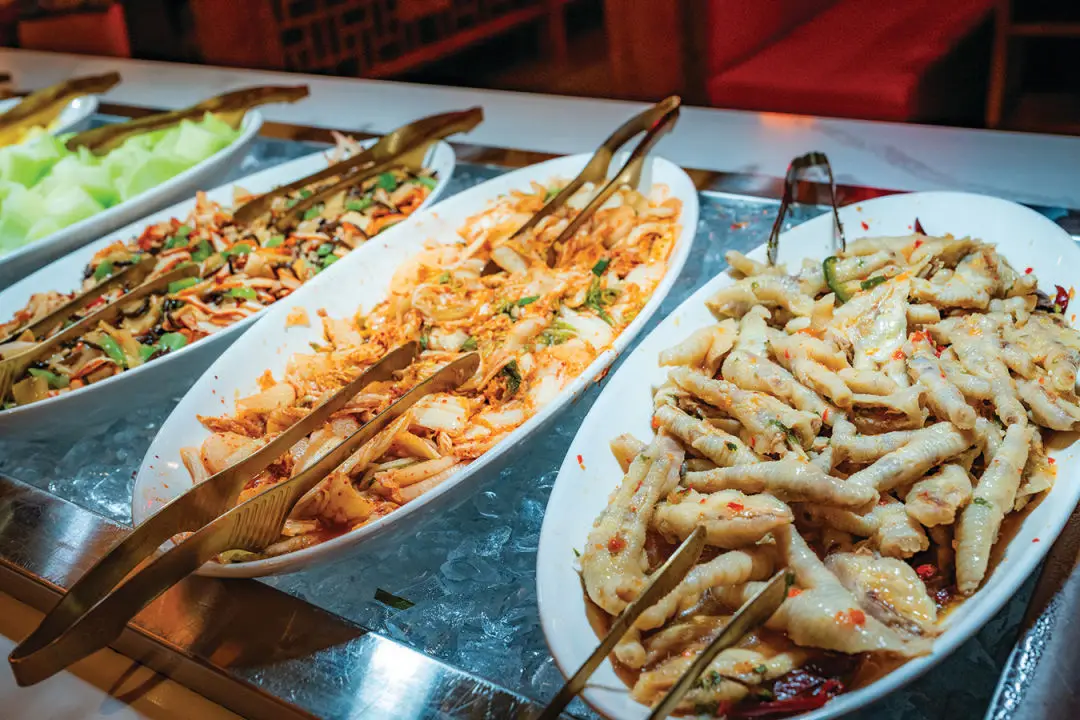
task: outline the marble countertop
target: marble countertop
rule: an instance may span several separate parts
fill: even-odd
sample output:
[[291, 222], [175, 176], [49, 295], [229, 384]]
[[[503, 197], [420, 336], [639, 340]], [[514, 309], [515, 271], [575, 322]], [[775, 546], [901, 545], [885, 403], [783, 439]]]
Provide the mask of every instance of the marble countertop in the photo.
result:
[[[839, 183], [898, 190], [969, 190], [1038, 205], [1080, 208], [1080, 138], [808, 117], [686, 107], [677, 130], [662, 141], [659, 151], [674, 162], [697, 169], [782, 176], [791, 157], [814, 149], [829, 154]], [[230, 89], [253, 84], [308, 83], [313, 96], [297, 104], [268, 106], [264, 111], [270, 121], [380, 133], [428, 114], [482, 104], [487, 120], [468, 137], [475, 144], [562, 154], [589, 151], [642, 103], [638, 103], [330, 77], [4, 49], [0, 49], [0, 70], [12, 73], [14, 88], [36, 89], [76, 75], [119, 70], [125, 81], [104, 96], [106, 101], [136, 106], [175, 109]]]

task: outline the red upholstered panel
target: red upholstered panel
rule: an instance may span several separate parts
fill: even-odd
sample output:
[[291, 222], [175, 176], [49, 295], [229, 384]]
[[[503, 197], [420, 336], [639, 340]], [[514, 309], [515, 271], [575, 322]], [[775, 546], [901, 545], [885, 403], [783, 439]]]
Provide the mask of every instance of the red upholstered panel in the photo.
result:
[[123, 8], [120, 4], [115, 4], [104, 11], [82, 12], [19, 21], [18, 34], [20, 47], [29, 49], [120, 57], [132, 57]]
[[744, 60], [834, 4], [838, 0], [709, 0], [708, 5], [708, 69], [710, 77]]
[[710, 102], [715, 106], [806, 114], [888, 120], [905, 120], [917, 117], [920, 82], [931, 67], [990, 15], [994, 0], [844, 0], [746, 61], [709, 79]]

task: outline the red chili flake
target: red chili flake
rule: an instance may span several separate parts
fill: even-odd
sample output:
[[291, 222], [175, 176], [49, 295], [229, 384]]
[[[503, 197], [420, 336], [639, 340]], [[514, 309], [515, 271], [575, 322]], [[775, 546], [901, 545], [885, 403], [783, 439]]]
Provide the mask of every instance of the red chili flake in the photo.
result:
[[733, 230], [741, 230], [746, 228], [749, 223], [745, 221], [737, 222], [731, 224], [730, 229]]
[[784, 351], [784, 355], [786, 359], [790, 359], [791, 356], [789, 350], [785, 349]]
[[895, 360], [903, 360], [905, 357], [905, 355], [902, 348], [896, 350], [891, 357]]
[[752, 450], [755, 448], [755, 442], [756, 438], [751, 436], [749, 444]]
[[583, 458], [581, 454], [578, 454], [576, 457], [578, 463], [581, 469], [584, 470], [585, 466], [583, 462]]
[[857, 609], [853, 609], [849, 611], [849, 616], [851, 620], [856, 626], [860, 626], [864, 625], [866, 621], [866, 617], [863, 611]]
[[927, 234], [917, 216], [914, 223], [914, 229], [916, 233], [923, 235], [927, 235]]
[[727, 507], [731, 510], [735, 512], [739, 512], [745, 509], [745, 506], [740, 503], [734, 502], [727, 503]]
[[1056, 463], [1056, 459], [1052, 457], [1048, 457], [1047, 459], [1048, 463], [1052, 465]]
[[801, 594], [802, 590], [796, 587], [793, 587], [788, 590], [787, 596], [790, 598], [793, 598]]
[[925, 581], [933, 577], [937, 574], [937, 569], [935, 565], [931, 564], [924, 564], [919, 566], [915, 570], [917, 575]]
[[828, 422], [829, 410], [827, 407], [823, 412], [822, 415], [822, 421], [824, 422]]
[[861, 221], [861, 225], [863, 229], [863, 230], [867, 231], [869, 230], [869, 226], [867, 222], [865, 221]]
[[942, 345], [938, 345], [935, 349], [935, 355], [939, 358], [946, 349], [946, 347]]
[[923, 243], [924, 245], [924, 240], [918, 239], [914, 242], [914, 249], [918, 249]]
[[1040, 542], [1040, 539], [1038, 538], [1034, 538], [1032, 541], [1032, 543], [1036, 543]]
[[654, 416], [651, 425], [653, 430], [658, 430], [660, 427], [660, 420], [659, 418]]
[[1033, 268], [1031, 267], [1027, 267], [1024, 272], [1026, 273], [1024, 274], [1030, 274], [1033, 272]]
[[622, 537], [621, 535], [615, 535], [608, 541], [607, 548], [611, 554], [615, 554], [625, 549], [627, 543]]
[[705, 504], [706, 502], [706, 498], [702, 497], [700, 501], [700, 504]]

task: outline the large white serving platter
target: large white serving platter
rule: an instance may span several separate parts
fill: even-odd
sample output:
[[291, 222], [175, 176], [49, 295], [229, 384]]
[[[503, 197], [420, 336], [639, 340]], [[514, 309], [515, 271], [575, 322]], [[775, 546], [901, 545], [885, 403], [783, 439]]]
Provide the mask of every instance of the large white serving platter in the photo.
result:
[[[565, 676], [575, 671], [599, 643], [587, 618], [585, 600], [573, 550], [582, 548], [594, 521], [623, 476], [607, 445], [614, 436], [628, 432], [643, 440], [651, 438], [652, 387], [663, 382], [669, 369], [658, 366], [658, 353], [715, 320], [704, 305], [706, 298], [733, 281], [725, 272], [694, 293], [646, 337], [610, 379], [579, 429], [562, 465], [547, 506], [537, 557], [537, 586], [541, 623], [554, 658]], [[1056, 284], [1069, 288], [1080, 264], [1080, 249], [1058, 225], [1030, 209], [996, 198], [963, 193], [929, 192], [885, 197], [840, 210], [848, 240], [866, 236], [909, 235], [916, 216], [929, 234], [969, 235], [993, 243], [1020, 271], [1032, 266], [1044, 291]], [[971, 636], [1009, 600], [1047, 552], [1080, 498], [1080, 466], [1076, 446], [1050, 452], [1057, 459], [1058, 479], [1049, 496], [1027, 516], [1004, 557], [982, 589], [945, 619], [945, 630], [930, 655], [912, 661], [869, 686], [838, 697], [819, 710], [800, 717], [804, 720], [834, 718], [863, 706], [923, 674]], [[779, 259], [795, 272], [804, 257], [820, 260], [835, 252], [831, 215], [823, 215], [781, 235]], [[645, 718], [649, 710], [633, 699], [606, 659], [583, 694], [586, 701], [604, 715], [621, 720]], [[766, 251], [762, 245], [749, 256], [764, 263]]]
[[[335, 274], [318, 276], [272, 310], [212, 365], [182, 400], [162, 426], [145, 457], [135, 482], [132, 513], [135, 523], [143, 522], [164, 503], [192, 487], [192, 481], [180, 460], [180, 448], [200, 445], [208, 433], [195, 416], [232, 412], [236, 397], [257, 391], [257, 379], [266, 369], [281, 377], [291, 354], [310, 351], [310, 342], [322, 340], [321, 323], [286, 329], [288, 313], [295, 307], [305, 308], [313, 320], [321, 309], [333, 317], [353, 316], [360, 308], [369, 310], [386, 297], [393, 272], [431, 240], [449, 244], [460, 241], [457, 231], [469, 217], [483, 209], [489, 201], [514, 190], [528, 190], [533, 181], [547, 184], [552, 178], [572, 178], [584, 167], [589, 155], [579, 155], [552, 160], [499, 176], [449, 199], [428, 213], [413, 215], [334, 265]], [[686, 260], [697, 225], [699, 200], [692, 182], [682, 169], [663, 159], [652, 160], [651, 180], [666, 185], [683, 203], [681, 233], [672, 252], [666, 274], [639, 315], [587, 369], [543, 409], [471, 465], [431, 491], [384, 518], [316, 546], [267, 560], [227, 565], [209, 563], [201, 569], [201, 574], [229, 577], [251, 577], [294, 571], [332, 558], [368, 538], [415, 518], [417, 511], [433, 512], [466, 488], [475, 477], [543, 426], [587, 387], [637, 335], [670, 290]]]
[[182, 172], [156, 187], [47, 236], [34, 241], [0, 257], [0, 288], [5, 288], [35, 270], [102, 235], [134, 221], [163, 206], [194, 195], [196, 191], [212, 187], [221, 181], [233, 165], [243, 159], [249, 145], [257, 136], [264, 119], [258, 109], [246, 112], [242, 122], [240, 134], [233, 142], [210, 157]]
[[[76, 130], [78, 125], [86, 120], [97, 111], [99, 104], [98, 95], [86, 95], [72, 100], [63, 108], [49, 132], [53, 136]], [[24, 99], [19, 97], [0, 100], [0, 114], [5, 113]]]
[[[149, 363], [83, 388], [35, 403], [0, 412], [0, 438], [15, 437], [25, 438], [84, 431], [89, 427], [108, 422], [131, 410], [133, 405], [184, 390], [225, 348], [264, 313], [265, 309], [201, 340]], [[32, 294], [52, 289], [67, 291], [81, 286], [84, 269], [97, 251], [113, 242], [126, 241], [138, 236], [145, 227], [173, 218], [185, 219], [196, 202], [191, 198], [145, 217], [65, 256], [0, 292], [0, 318], [8, 319], [26, 304]], [[238, 186], [251, 193], [263, 193], [322, 169], [328, 164], [325, 154], [320, 151], [242, 178], [209, 191], [207, 198], [227, 206], [232, 205], [234, 187]], [[437, 184], [417, 212], [437, 201], [453, 173], [455, 165], [454, 151], [448, 143], [438, 142], [429, 152], [424, 165], [436, 172]], [[317, 277], [324, 279], [339, 276], [341, 263], [336, 263]], [[293, 294], [278, 304], [291, 305]], [[361, 144], [368, 146], [377, 141], [371, 139]]]

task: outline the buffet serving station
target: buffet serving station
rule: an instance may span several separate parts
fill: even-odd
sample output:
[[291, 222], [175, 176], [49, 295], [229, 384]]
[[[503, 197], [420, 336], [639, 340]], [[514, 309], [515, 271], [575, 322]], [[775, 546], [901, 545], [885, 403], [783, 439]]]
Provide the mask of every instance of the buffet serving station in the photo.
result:
[[[604, 383], [605, 372], [542, 433], [517, 446], [473, 484], [466, 498], [449, 509], [364, 543], [339, 560], [296, 573], [247, 581], [190, 576], [142, 611], [113, 647], [243, 716], [256, 718], [307, 717], [481, 718], [526, 717], [544, 705], [564, 682], [539, 625], [536, 592], [536, 559], [541, 523], [557, 471], [576, 431]], [[171, 397], [131, 398], [130, 410], [119, 420], [46, 439], [0, 439], [0, 589], [43, 612], [130, 528], [132, 484], [147, 448], [184, 389], [197, 379], [193, 373]], [[700, 216], [690, 256], [647, 331], [726, 266], [725, 251], [748, 252], [762, 243], [773, 225], [783, 187], [780, 167], [743, 174], [687, 169], [699, 192]], [[861, 711], [858, 717], [975, 717], [986, 711], [1020, 630], [1032, 624], [1041, 607], [1028, 608], [1036, 580], [1033, 576], [997, 616], [934, 671]], [[328, 129], [267, 122], [228, 181], [283, 163], [331, 145]], [[537, 152], [491, 148], [454, 141], [457, 163], [443, 199], [504, 173], [551, 157]], [[785, 229], [829, 211], [828, 185], [805, 181], [785, 221]], [[1013, 668], [1008, 698], [996, 700], [995, 717], [1014, 717], [1031, 674], [1018, 678]], [[839, 204], [847, 205], [890, 194], [893, 190], [841, 184], [836, 187]], [[105, 104], [90, 121], [100, 125], [146, 113], [135, 107]], [[1061, 207], [1036, 209], [1069, 228], [1076, 214]], [[567, 708], [568, 717], [592, 718], [598, 715], [579, 699]], [[1041, 643], [1051, 639], [1044, 625]]]

